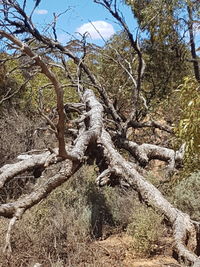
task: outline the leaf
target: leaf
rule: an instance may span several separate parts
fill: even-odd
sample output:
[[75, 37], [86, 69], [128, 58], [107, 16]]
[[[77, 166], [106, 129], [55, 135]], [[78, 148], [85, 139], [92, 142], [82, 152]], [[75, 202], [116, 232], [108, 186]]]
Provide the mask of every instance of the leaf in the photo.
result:
[[192, 99], [188, 104], [188, 106], [192, 106], [194, 103]]

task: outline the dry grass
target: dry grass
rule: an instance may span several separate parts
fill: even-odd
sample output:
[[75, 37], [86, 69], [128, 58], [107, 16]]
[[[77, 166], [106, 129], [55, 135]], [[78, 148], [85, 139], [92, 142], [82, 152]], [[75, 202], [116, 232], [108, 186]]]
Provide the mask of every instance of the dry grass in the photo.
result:
[[[129, 267], [125, 263], [127, 258], [135, 260], [135, 256], [132, 251], [135, 251], [134, 246], [134, 237], [127, 236], [126, 231], [133, 223], [134, 219], [138, 228], [141, 222], [135, 219], [134, 214], [141, 216], [141, 210], [145, 219], [146, 214], [146, 210], [143, 206], [137, 199], [137, 195], [133, 192], [111, 187], [103, 188], [98, 188], [95, 183], [96, 174], [94, 168], [85, 166], [69, 181], [61, 187], [56, 189], [47, 199], [42, 201], [39, 205], [26, 212], [22, 219], [17, 223], [12, 235], [12, 245], [13, 251], [10, 257], [0, 255], [0, 266], [14, 266], [18, 267], [23, 266], [33, 266], [37, 261], [44, 266], [59, 267], [63, 266], [78, 267], [87, 266], [95, 267], [106, 266]], [[2, 218], [0, 227], [1, 249], [4, 247], [4, 239], [7, 228], [7, 221]], [[146, 238], [147, 246], [149, 241], [152, 244], [150, 239]], [[153, 240], [155, 245], [157, 240]]]

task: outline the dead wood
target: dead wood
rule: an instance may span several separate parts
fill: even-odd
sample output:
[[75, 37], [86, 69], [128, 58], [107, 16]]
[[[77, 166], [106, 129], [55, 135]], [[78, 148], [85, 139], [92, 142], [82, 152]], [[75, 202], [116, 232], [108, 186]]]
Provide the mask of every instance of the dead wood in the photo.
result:
[[155, 145], [145, 143], [140, 145], [132, 141], [122, 139], [120, 142], [121, 147], [129, 151], [140, 164], [141, 166], [145, 167], [151, 160], [156, 159], [163, 161], [165, 161], [168, 165], [168, 174], [173, 173], [176, 167], [181, 165], [183, 161], [184, 151], [184, 146], [181, 146], [180, 150], [176, 151], [172, 149], [167, 148]]
[[[19, 53], [26, 54], [50, 81], [54, 88], [57, 99], [58, 122], [56, 128], [56, 137], [58, 141], [58, 150], [48, 151], [38, 154], [30, 154], [27, 158], [15, 163], [3, 166], [0, 170], [0, 188], [19, 174], [36, 167], [48, 168], [51, 164], [59, 164], [59, 171], [55, 173], [47, 180], [40, 184], [36, 184], [31, 193], [23, 196], [17, 200], [0, 205], [0, 216], [11, 219], [6, 237], [5, 250], [11, 252], [11, 231], [18, 219], [20, 219], [24, 212], [32, 207], [48, 196], [54, 190], [68, 180], [90, 157], [97, 162], [103, 161], [97, 180], [98, 185], [102, 186], [108, 184], [111, 176], [121, 184], [128, 185], [138, 192], [144, 202], [151, 206], [158, 212], [163, 215], [173, 230], [174, 242], [174, 248], [178, 254], [179, 260], [190, 266], [199, 266], [199, 258], [195, 253], [198, 243], [199, 224], [191, 220], [189, 216], [176, 208], [164, 197], [158, 189], [149, 182], [136, 170], [136, 166], [131, 162], [126, 160], [119, 152], [118, 148], [126, 149], [135, 161], [145, 167], [152, 159], [158, 159], [167, 162], [169, 171], [173, 171], [177, 164], [182, 162], [184, 151], [183, 147], [178, 151], [168, 148], [151, 144], [138, 144], [125, 138], [128, 127], [137, 128], [152, 127], [172, 133], [172, 129], [154, 121], [144, 122], [139, 122], [137, 117], [142, 80], [145, 68], [145, 64], [138, 40], [134, 39], [127, 25], [116, 8], [116, 2], [103, 0], [94, 1], [104, 6], [123, 27], [129, 39], [133, 51], [137, 54], [138, 62], [136, 70], [136, 77], [133, 77], [132, 107], [129, 111], [130, 116], [122, 116], [115, 108], [104, 85], [100, 84], [97, 78], [90, 70], [84, 61], [85, 54], [80, 58], [74, 55], [67, 46], [62, 45], [53, 39], [39, 33], [32, 22], [31, 17], [27, 15], [17, 2], [12, 0], [3, 0], [4, 8], [4, 22], [1, 21], [0, 35], [8, 41]], [[66, 76], [77, 90], [81, 103], [71, 103], [64, 105], [63, 100], [63, 87], [58, 77], [52, 70], [49, 58], [41, 55], [40, 51], [41, 47], [46, 50], [47, 55], [51, 51], [55, 55], [60, 56]], [[75, 112], [80, 116], [73, 122], [78, 128], [73, 130], [76, 137], [69, 147], [65, 145], [65, 113], [69, 114]], [[13, 27], [17, 28], [18, 33], [28, 33], [39, 45], [33, 49], [29, 42], [22, 42], [13, 31]], [[65, 62], [68, 58], [72, 59], [77, 69], [75, 78], [67, 69]], [[10, 10], [19, 15], [20, 19], [9, 17]], [[105, 124], [111, 120], [114, 126], [112, 130]], [[111, 132], [120, 140], [113, 142]], [[89, 81], [93, 90], [85, 89]], [[85, 82], [81, 80], [82, 72], [86, 77]], [[96, 96], [94, 90], [98, 90], [100, 100]]]
[[[103, 127], [103, 108], [91, 90], [86, 90], [83, 96], [85, 102], [89, 109], [84, 116], [89, 118], [89, 123], [84, 132], [77, 139], [74, 146], [69, 154], [73, 155], [74, 161], [70, 160], [63, 160], [61, 170], [40, 187], [34, 189], [32, 193], [14, 202], [1, 205], [0, 208], [0, 215], [9, 218], [15, 218], [14, 221], [19, 218], [18, 214], [22, 215], [25, 211], [38, 203], [52, 192], [56, 188], [71, 177], [74, 172], [81, 166], [81, 162], [86, 155], [85, 153], [90, 143], [98, 143], [98, 147], [102, 147], [109, 168], [102, 173], [98, 178], [98, 183], [102, 185], [102, 179], [104, 179], [103, 184], [107, 183], [104, 178], [110, 173], [114, 174], [139, 192], [143, 200], [163, 214], [170, 223], [172, 228], [175, 242], [174, 246], [179, 256], [180, 257], [190, 264], [195, 262], [198, 258], [195, 254], [194, 251], [197, 245], [196, 236], [196, 228], [188, 215], [173, 207], [155, 187], [151, 184], [141, 175], [137, 172], [134, 165], [126, 160], [121, 156], [112, 142], [110, 135]], [[31, 158], [15, 164], [8, 166], [9, 172], [5, 165], [2, 169], [2, 174], [9, 178], [13, 175], [14, 176], [17, 172], [11, 172], [12, 167], [18, 167], [22, 165], [29, 167], [33, 166], [34, 158], [39, 160], [35, 160], [35, 164], [42, 163], [44, 164], [49, 155], [49, 151], [44, 154], [35, 156]], [[7, 240], [7, 247], [10, 249], [9, 245]], [[11, 224], [14, 225], [13, 220]]]

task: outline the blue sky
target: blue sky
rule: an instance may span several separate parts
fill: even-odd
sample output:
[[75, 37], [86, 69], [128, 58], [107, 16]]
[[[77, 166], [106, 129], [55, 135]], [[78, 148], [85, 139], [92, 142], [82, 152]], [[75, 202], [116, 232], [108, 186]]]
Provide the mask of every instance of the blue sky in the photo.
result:
[[[47, 0], [45, 1], [41, 1], [41, 3], [35, 12], [33, 16], [33, 20], [36, 25], [41, 29], [45, 29], [45, 25], [53, 21], [53, 12], [58, 14], [68, 9], [66, 13], [59, 17], [57, 24], [58, 39], [63, 43], [65, 43], [71, 39], [70, 35], [78, 36], [77, 31], [81, 33], [88, 32], [90, 33], [88, 40], [100, 45], [103, 44], [102, 38], [101, 37], [96, 30], [97, 29], [101, 34], [105, 40], [109, 38], [113, 33], [119, 31], [121, 28], [107, 11], [101, 6], [96, 4], [91, 0]], [[128, 24], [134, 33], [137, 26], [135, 19], [133, 17], [131, 10], [126, 5], [121, 4], [120, 8]], [[31, 9], [31, 4], [35, 2], [29, 0], [29, 5], [28, 3], [27, 9]]]
[[[61, 43], [65, 44], [71, 39], [78, 38], [82, 38], [76, 33], [78, 32], [82, 34], [89, 31], [88, 41], [92, 42], [99, 45], [103, 45], [104, 42], [98, 32], [98, 30], [106, 41], [112, 34], [120, 30], [121, 28], [116, 22], [106, 9], [99, 5], [94, 3], [93, 0], [42, 0], [39, 6], [35, 11], [33, 15], [33, 21], [36, 26], [41, 30], [47, 31], [47, 26], [45, 26], [53, 21], [53, 13], [59, 14], [67, 10], [67, 12], [58, 18], [57, 25], [57, 33], [58, 39]], [[133, 34], [137, 32], [137, 23], [132, 14], [131, 9], [127, 6], [121, 3], [119, 8], [123, 15]], [[198, 49], [200, 45], [200, 27], [198, 23], [198, 28], [195, 33], [196, 37], [196, 43]], [[31, 11], [35, 2], [32, 0], [27, 0], [27, 10], [30, 15]], [[19, 0], [20, 3], [23, 3], [23, 0]], [[186, 37], [186, 41], [189, 41], [188, 37]], [[118, 1], [119, 3], [124, 1]]]

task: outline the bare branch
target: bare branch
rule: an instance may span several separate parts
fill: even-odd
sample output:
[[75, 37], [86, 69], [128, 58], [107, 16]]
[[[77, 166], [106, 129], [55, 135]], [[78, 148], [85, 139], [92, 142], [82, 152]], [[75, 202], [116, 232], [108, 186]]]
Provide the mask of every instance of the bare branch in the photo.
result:
[[0, 101], [0, 105], [5, 101], [12, 98], [14, 96], [23, 89], [30, 80], [32, 78], [30, 78], [26, 80], [18, 89], [11, 93], [11, 90], [13, 89], [9, 88], [8, 89], [8, 90], [5, 95], [4, 95]]
[[38, 110], [41, 115], [48, 123], [50, 125], [51, 129], [56, 135], [57, 137], [57, 131], [56, 127], [53, 122], [49, 117], [44, 114], [40, 108], [38, 108]]
[[[46, 36], [42, 36], [39, 32], [33, 25], [31, 18], [28, 18], [24, 11], [20, 7], [18, 4], [17, 6], [12, 3], [12, 7], [16, 9], [16, 10], [22, 17], [25, 22], [24, 24], [9, 20], [7, 15], [5, 15], [5, 19], [10, 23], [10, 25], [17, 27], [20, 30], [24, 32], [28, 32], [29, 33], [39, 41], [43, 43], [53, 50], [58, 49], [58, 51], [62, 52], [62, 54], [67, 56], [73, 59], [74, 63], [82, 69], [86, 74], [92, 83], [94, 85], [95, 85], [99, 92], [103, 100], [110, 111], [111, 114], [116, 121], [122, 121], [121, 117], [119, 115], [116, 111], [105, 89], [101, 85], [97, 79], [82, 60], [75, 56], [68, 48], [63, 46], [59, 43], [54, 41]], [[65, 156], [66, 156], [66, 151], [62, 151]], [[60, 116], [61, 118], [60, 119], [62, 120], [62, 116]], [[59, 133], [63, 131], [58, 131]], [[60, 123], [57, 124], [60, 125]], [[60, 139], [62, 139], [61, 136]]]
[[137, 41], [137, 37], [135, 41], [133, 35], [129, 29], [129, 28], [124, 19], [120, 14], [116, 6], [116, 1], [114, 4], [114, 10], [112, 7], [112, 2], [109, 3], [107, 0], [94, 0], [94, 2], [99, 4], [105, 7], [118, 22], [119, 22], [126, 33], [129, 39], [131, 45], [135, 52], [137, 53], [138, 59], [137, 79], [137, 85], [136, 89], [133, 90], [133, 110], [127, 122], [127, 124], [129, 120], [133, 120], [136, 114], [139, 96], [140, 94], [142, 77], [144, 73], [145, 67], [145, 62], [143, 58], [142, 53], [140, 49], [138, 39]]
[[10, 254], [12, 252], [11, 241], [11, 232], [13, 228], [16, 223], [17, 220], [21, 218], [22, 214], [24, 213], [24, 209], [22, 208], [18, 208], [16, 211], [15, 215], [11, 219], [9, 223], [8, 229], [6, 235], [5, 241], [5, 245], [3, 251], [5, 253]]
[[24, 210], [25, 211], [38, 203], [43, 199], [49, 195], [52, 191], [53, 190], [70, 178], [73, 173], [77, 170], [77, 166], [73, 165], [71, 161], [67, 160], [62, 163], [62, 167], [61, 170], [52, 177], [46, 182], [39, 187], [34, 190], [30, 195], [27, 195], [21, 199], [11, 203], [6, 204], [2, 204], [0, 207], [0, 216], [5, 216], [3, 217], [11, 218], [15, 215], [17, 210], [20, 208]]
[[[132, 110], [127, 116], [120, 114], [110, 98], [108, 93], [88, 67], [85, 60], [86, 52], [86, 41], [83, 37], [82, 46], [78, 43], [79, 53], [73, 53], [69, 46], [64, 46], [57, 42], [56, 25], [57, 15], [54, 14], [54, 22], [53, 27], [54, 39], [49, 38], [39, 32], [25, 12], [26, 0], [22, 1], [23, 8], [14, 0], [2, 0], [5, 5], [4, 14], [5, 22], [1, 21], [4, 30], [0, 30], [0, 35], [8, 40], [11, 48], [15, 48], [22, 53], [28, 56], [31, 60], [27, 65], [34, 63], [51, 82], [45, 86], [53, 85], [57, 98], [57, 109], [59, 118], [57, 126], [42, 111], [42, 102], [41, 106], [41, 114], [48, 122], [56, 134], [59, 144], [59, 148], [46, 150], [39, 154], [29, 154], [18, 157], [21, 161], [3, 166], [0, 170], [0, 189], [6, 183], [21, 173], [31, 170], [36, 167], [43, 167], [45, 171], [33, 188], [32, 192], [12, 202], [0, 205], [0, 216], [11, 218], [6, 237], [5, 251], [11, 251], [11, 231], [18, 219], [22, 216], [24, 212], [32, 207], [48, 196], [53, 190], [65, 182], [85, 163], [89, 162], [89, 157], [97, 164], [100, 172], [96, 180], [98, 185], [102, 186], [113, 183], [131, 187], [139, 193], [142, 200], [150, 205], [163, 215], [173, 231], [175, 249], [188, 265], [197, 265], [199, 259], [194, 252], [198, 244], [197, 231], [198, 223], [191, 220], [189, 216], [176, 208], [168, 202], [158, 189], [145, 179], [137, 165], [127, 160], [118, 152], [117, 148], [126, 149], [142, 166], [146, 166], [152, 159], [158, 159], [167, 163], [170, 173], [182, 161], [184, 153], [184, 145], [179, 151], [146, 143], [139, 145], [132, 141], [127, 140], [126, 130], [130, 127], [135, 128], [152, 127], [172, 133], [172, 129], [154, 121], [148, 121], [138, 122], [138, 111], [142, 100], [145, 107], [145, 100], [141, 95], [142, 80], [145, 64], [137, 36], [134, 38], [118, 8], [116, 0], [93, 0], [106, 8], [121, 25], [129, 38], [133, 53], [137, 58], [137, 70], [136, 76], [132, 69], [131, 62], [124, 60], [122, 56], [123, 63], [114, 60], [123, 70], [133, 85]], [[63, 86], [69, 86], [68, 81], [69, 79], [73, 87], [77, 88], [82, 103], [63, 103]], [[76, 138], [69, 146], [65, 145], [65, 128], [66, 116], [75, 111], [79, 117], [69, 123], [70, 128], [72, 124], [78, 128], [70, 130]], [[58, 76], [52, 71], [60, 67], [67, 81], [65, 84], [61, 84]], [[14, 36], [20, 33], [27, 33], [32, 39], [26, 43]], [[70, 72], [71, 65], [66, 61], [70, 58], [76, 65], [75, 72]], [[101, 99], [99, 101], [93, 91], [86, 88], [87, 85], [97, 91]], [[55, 63], [49, 55], [51, 51], [55, 57]], [[49, 175], [46, 169], [50, 169], [50, 165], [54, 165]], [[37, 1], [35, 7], [41, 2]]]
[[[104, 149], [104, 154], [108, 161], [110, 166], [117, 176], [119, 176], [136, 189], [139, 193], [144, 201], [145, 201], [160, 211], [160, 213], [164, 215], [172, 225], [175, 242], [175, 248], [177, 251], [179, 256], [183, 258], [187, 263], [192, 264], [199, 259], [198, 258], [193, 251], [196, 246], [196, 233], [195, 228], [193, 224], [188, 215], [183, 213], [179, 210], [173, 207], [163, 196], [160, 191], [151, 184], [142, 176], [136, 171], [133, 164], [125, 160], [116, 150], [112, 143], [110, 135], [104, 129], [98, 143], [101, 143]], [[190, 244], [187, 248], [186, 244]]]
[[125, 140], [120, 140], [121, 147], [129, 151], [134, 157], [143, 167], [147, 165], [151, 160], [156, 159], [167, 162], [168, 164], [168, 173], [171, 174], [173, 173], [176, 167], [176, 166], [180, 166], [183, 161], [184, 152], [182, 152], [182, 146], [181, 149], [181, 153], [179, 149], [177, 152], [172, 149], [150, 144], [145, 144], [139, 145], [136, 143], [131, 141]]
[[139, 128], [143, 128], [147, 127], [152, 128], [157, 128], [163, 131], [165, 131], [172, 134], [173, 133], [173, 129], [167, 125], [162, 125], [161, 123], [154, 121], [150, 120], [152, 121], [141, 122], [135, 121], [129, 121], [128, 126], [128, 127], [132, 127], [136, 129]]
[[107, 169], [105, 170], [96, 178], [96, 182], [98, 186], [103, 186], [107, 184], [108, 184], [109, 180], [110, 180], [109, 177], [111, 175], [112, 171], [111, 169]]
[[0, 35], [7, 38], [18, 46], [20, 50], [27, 54], [30, 58], [34, 59], [35, 63], [41, 68], [42, 73], [44, 73], [49, 79], [52, 83], [54, 87], [57, 97], [57, 106], [59, 117], [58, 123], [57, 126], [57, 134], [59, 145], [59, 155], [62, 157], [66, 158], [68, 157], [67, 153], [65, 149], [64, 130], [64, 123], [65, 117], [64, 112], [63, 95], [63, 91], [62, 87], [54, 73], [50, 70], [44, 61], [45, 60], [42, 60], [40, 56], [33, 52], [31, 48], [29, 46], [22, 42], [11, 34], [8, 33], [4, 31], [0, 30]]
[[43, 153], [38, 155], [29, 155], [28, 159], [24, 160], [21, 161], [14, 164], [7, 164], [0, 168], [0, 188], [2, 188], [6, 182], [7, 182], [15, 176], [26, 171], [27, 170], [31, 169], [36, 166], [44, 166], [46, 162], [50, 155], [50, 153], [48, 152]]

